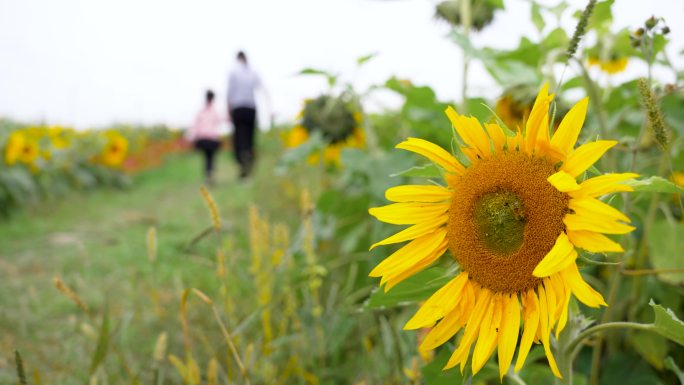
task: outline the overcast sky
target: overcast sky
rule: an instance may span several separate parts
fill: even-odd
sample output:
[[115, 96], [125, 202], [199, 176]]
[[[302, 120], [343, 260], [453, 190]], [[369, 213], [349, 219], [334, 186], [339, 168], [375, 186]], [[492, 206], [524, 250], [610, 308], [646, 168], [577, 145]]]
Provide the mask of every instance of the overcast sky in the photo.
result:
[[[435, 0], [374, 1], [370, 0], [204, 0], [185, 1], [165, 0], [0, 0], [0, 115], [22, 120], [44, 120], [48, 123], [85, 127], [106, 125], [115, 122], [138, 123], [165, 123], [177, 126], [188, 125], [200, 105], [205, 88], [216, 89], [219, 100], [224, 100], [227, 75], [238, 49], [244, 49], [270, 91], [275, 116], [278, 121], [291, 120], [300, 108], [302, 99], [316, 96], [326, 85], [321, 79], [294, 76], [303, 67], [315, 67], [340, 72], [360, 86], [381, 82], [394, 75], [432, 86], [443, 99], [457, 99], [459, 95], [461, 55], [459, 49], [445, 37], [449, 28], [433, 18]], [[682, 66], [684, 2], [679, 0], [616, 0], [615, 28], [640, 26], [650, 14], [666, 16], [672, 29], [670, 53]], [[475, 46], [514, 47], [522, 35], [538, 36], [529, 18], [529, 2], [522, 0], [506, 0], [507, 11], [497, 13], [494, 25], [473, 38]], [[483, 69], [476, 66], [471, 71], [472, 95], [495, 96], [498, 91]], [[379, 56], [360, 70], [355, 70], [355, 58], [376, 51]], [[378, 95], [372, 101], [374, 105], [391, 105], [397, 101], [387, 95]], [[638, 63], [631, 63], [628, 76], [638, 76], [645, 69]], [[584, 6], [584, 0], [574, 0], [570, 2], [576, 10]], [[574, 27], [573, 20], [567, 19], [567, 30], [571, 33]]]

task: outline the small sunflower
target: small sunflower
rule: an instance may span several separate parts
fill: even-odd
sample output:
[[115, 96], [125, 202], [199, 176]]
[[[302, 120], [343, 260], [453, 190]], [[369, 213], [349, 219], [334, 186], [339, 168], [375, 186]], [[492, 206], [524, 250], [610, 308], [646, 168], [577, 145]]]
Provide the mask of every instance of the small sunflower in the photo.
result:
[[386, 191], [386, 198], [395, 203], [369, 210], [370, 214], [387, 223], [411, 226], [370, 247], [411, 241], [376, 266], [369, 276], [379, 277], [386, 290], [431, 264], [449, 250], [462, 271], [429, 298], [406, 325], [405, 329], [432, 328], [420, 346], [420, 350], [431, 350], [445, 343], [464, 328], [463, 336], [444, 369], [460, 365], [464, 369], [473, 345], [472, 370], [475, 375], [498, 347], [500, 378], [508, 371], [522, 330], [515, 370], [522, 367], [533, 342], [542, 342], [552, 373], [561, 377], [550, 348], [550, 335], [555, 328], [556, 337], [566, 325], [571, 294], [591, 308], [606, 305], [602, 296], [584, 281], [576, 265], [577, 247], [592, 252], [621, 252], [623, 248], [603, 234], [625, 234], [634, 229], [625, 215], [597, 198], [606, 194], [633, 189], [621, 183], [637, 176], [630, 173], [600, 175], [578, 183], [577, 179], [617, 141], [601, 140], [574, 147], [584, 121], [588, 103], [586, 98], [577, 103], [564, 118], [553, 136], [549, 136], [549, 105], [553, 98], [546, 84], [538, 94], [523, 131], [509, 137], [498, 124], [485, 124], [484, 129], [475, 118], [462, 116], [450, 107], [445, 112], [464, 145], [460, 148], [470, 162], [466, 166], [439, 146], [421, 139], [409, 138], [396, 147], [424, 155], [444, 170], [445, 185], [410, 185], [393, 187]]
[[26, 140], [25, 136], [19, 131], [13, 131], [10, 135], [6, 144], [5, 149], [5, 163], [8, 165], [12, 165], [18, 162], [20, 158], [24, 144]]
[[[363, 115], [348, 102], [341, 97], [335, 97], [323, 95], [318, 98], [306, 101], [304, 108], [299, 115], [300, 123], [294, 126], [285, 137], [285, 146], [291, 148], [296, 147], [307, 141], [312, 133], [317, 131], [321, 133], [327, 145], [321, 154], [325, 163], [339, 165], [341, 150], [345, 147], [362, 147], [365, 142], [364, 132], [360, 127]], [[320, 159], [318, 154], [314, 154], [308, 161], [315, 163]]]
[[611, 75], [619, 73], [624, 71], [628, 64], [628, 59], [621, 57], [615, 57], [609, 58], [604, 60], [596, 56], [589, 56], [588, 60], [589, 66], [597, 66], [603, 71]]
[[126, 158], [128, 147], [128, 141], [120, 133], [113, 132], [108, 134], [108, 140], [100, 155], [100, 161], [105, 165], [111, 167], [117, 167], [121, 165]]

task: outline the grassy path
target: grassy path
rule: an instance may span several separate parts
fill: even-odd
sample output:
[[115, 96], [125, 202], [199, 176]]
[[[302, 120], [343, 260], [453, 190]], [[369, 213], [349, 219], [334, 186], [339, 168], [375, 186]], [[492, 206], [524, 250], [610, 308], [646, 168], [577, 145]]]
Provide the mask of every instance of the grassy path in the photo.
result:
[[[209, 242], [202, 242], [190, 252], [186, 248], [188, 241], [210, 225], [208, 210], [198, 191], [201, 179], [199, 157], [189, 154], [175, 157], [159, 168], [136, 176], [131, 187], [124, 190], [101, 190], [70, 196], [55, 202], [49, 202], [19, 213], [9, 221], [0, 222], [0, 337], [0, 383], [17, 380], [14, 373], [14, 348], [21, 351], [29, 368], [50, 373], [50, 383], [76, 383], [87, 376], [89, 361], [96, 342], [96, 325], [79, 316], [72, 304], [53, 287], [52, 277], [59, 276], [79, 293], [90, 306], [101, 309], [108, 302], [112, 319], [116, 316], [119, 342], [137, 354], [150, 355], [159, 331], [165, 329], [164, 323], [177, 323], [178, 293], [183, 287], [198, 287], [209, 293], [216, 291], [213, 264], [214, 246]], [[241, 182], [236, 180], [234, 167], [224, 152], [220, 157], [219, 183], [212, 191], [232, 239], [237, 243], [236, 254], [247, 247], [238, 247], [246, 242], [247, 211], [250, 204], [256, 204], [266, 212], [276, 212], [296, 218], [296, 194], [289, 195], [281, 189], [288, 179], [275, 177], [272, 172], [275, 156], [264, 155], [252, 180]], [[158, 257], [154, 264], [147, 259], [146, 234], [151, 225], [156, 227], [158, 236]]]

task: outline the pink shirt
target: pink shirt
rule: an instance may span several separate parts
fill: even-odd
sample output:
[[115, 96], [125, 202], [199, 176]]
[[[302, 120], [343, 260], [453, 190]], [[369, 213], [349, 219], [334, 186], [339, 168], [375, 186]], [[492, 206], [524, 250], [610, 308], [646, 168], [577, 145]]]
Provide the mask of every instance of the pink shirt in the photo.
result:
[[220, 126], [222, 119], [213, 107], [214, 106], [205, 106], [197, 115], [195, 121], [186, 134], [186, 138], [190, 141], [205, 139], [217, 140], [221, 137]]

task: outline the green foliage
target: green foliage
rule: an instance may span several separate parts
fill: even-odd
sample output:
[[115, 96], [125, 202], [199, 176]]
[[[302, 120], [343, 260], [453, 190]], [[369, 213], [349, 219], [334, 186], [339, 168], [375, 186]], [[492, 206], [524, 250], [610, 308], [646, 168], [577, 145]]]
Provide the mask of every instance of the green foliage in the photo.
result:
[[671, 309], [666, 309], [650, 300], [649, 304], [653, 309], [655, 316], [654, 324], [656, 332], [673, 341], [682, 346], [684, 346], [684, 323], [675, 315]]
[[434, 267], [425, 270], [411, 277], [400, 283], [389, 291], [379, 288], [375, 289], [368, 299], [364, 306], [371, 309], [377, 308], [379, 309], [393, 307], [424, 300], [450, 280], [450, 276], [445, 269], [438, 267]]
[[108, 308], [109, 307], [105, 306], [105, 310], [102, 316], [102, 321], [98, 340], [96, 348], [92, 358], [91, 364], [89, 370], [90, 375], [92, 376], [105, 359], [108, 353], [109, 349], [110, 332], [109, 328], [109, 315]]

